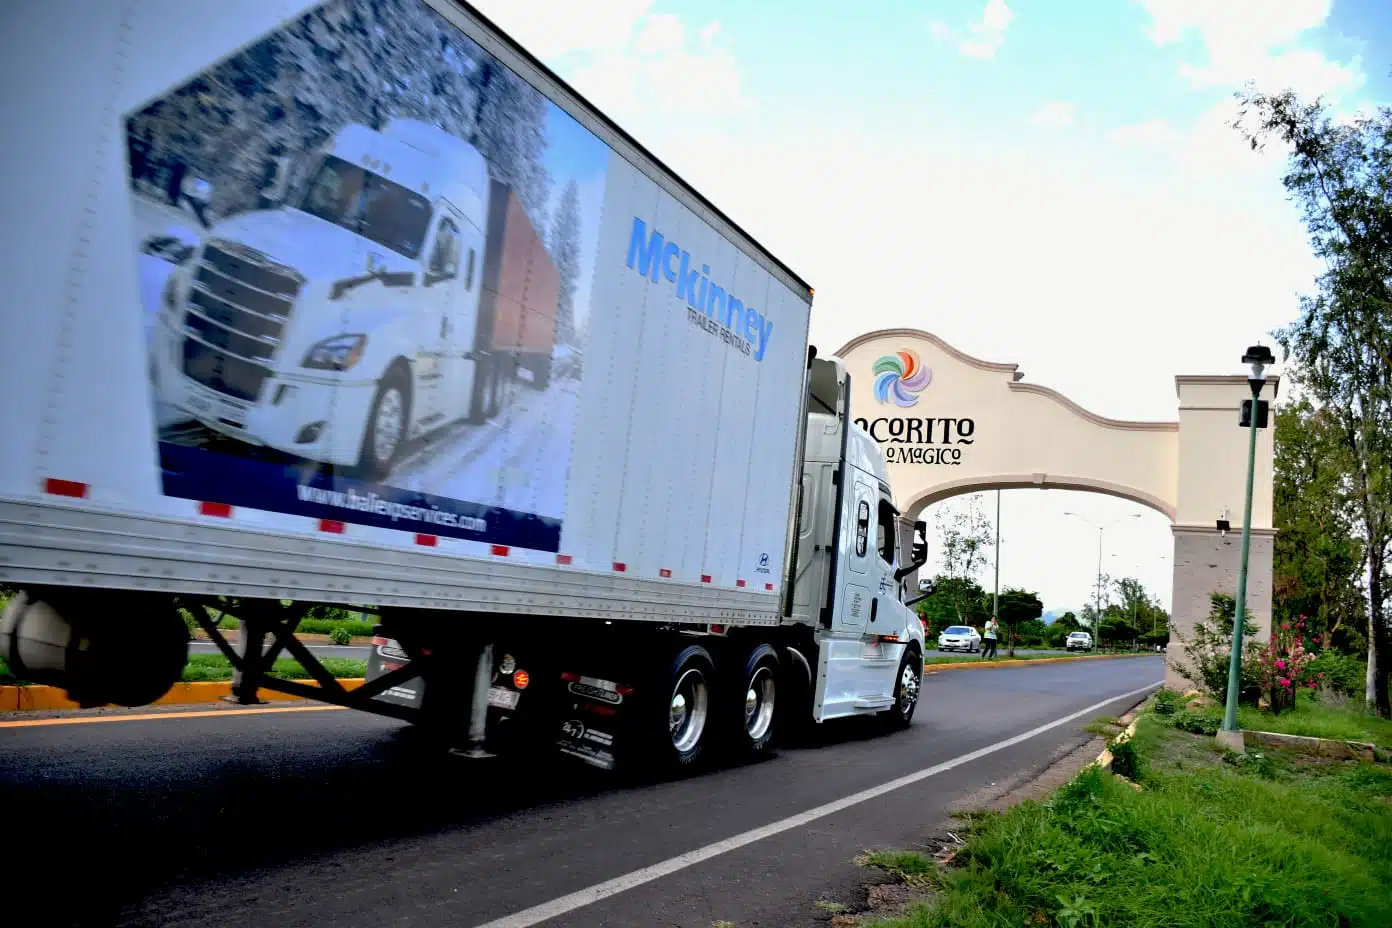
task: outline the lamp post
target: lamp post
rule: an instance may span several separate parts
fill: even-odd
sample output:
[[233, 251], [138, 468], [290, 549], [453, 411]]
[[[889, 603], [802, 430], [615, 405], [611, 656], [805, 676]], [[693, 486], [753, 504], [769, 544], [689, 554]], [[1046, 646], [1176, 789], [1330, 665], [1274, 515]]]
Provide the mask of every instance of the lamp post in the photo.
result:
[[1241, 361], [1249, 365], [1251, 372], [1248, 381], [1252, 396], [1252, 407], [1249, 423], [1248, 452], [1243, 524], [1226, 702], [1223, 722], [1217, 736], [1219, 742], [1236, 751], [1242, 751], [1243, 739], [1237, 724], [1236, 713], [1240, 689], [1241, 659], [1245, 617], [1247, 571], [1249, 554], [1256, 442], [1259, 419], [1260, 396], [1266, 379], [1265, 369], [1276, 360], [1270, 349], [1259, 344], [1248, 348]]
[[1119, 518], [1104, 525], [1100, 526], [1080, 514], [1069, 511], [1063, 515], [1076, 517], [1096, 529], [1098, 533], [1098, 551], [1093, 638], [1094, 647], [1100, 646], [1100, 602], [1102, 583], [1102, 550], [1103, 534], [1106, 529], [1128, 519], [1141, 517], [1139, 513], [1134, 513]]

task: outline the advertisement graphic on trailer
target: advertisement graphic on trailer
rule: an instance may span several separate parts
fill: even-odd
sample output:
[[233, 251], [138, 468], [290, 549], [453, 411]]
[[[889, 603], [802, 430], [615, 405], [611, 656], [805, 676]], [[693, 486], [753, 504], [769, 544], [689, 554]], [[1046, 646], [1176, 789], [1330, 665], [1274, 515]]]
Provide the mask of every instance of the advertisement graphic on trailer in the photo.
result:
[[316, 7], [125, 117], [130, 186], [164, 493], [169, 496], [549, 551], [559, 546], [608, 151], [605, 145], [421, 0], [336, 0]]

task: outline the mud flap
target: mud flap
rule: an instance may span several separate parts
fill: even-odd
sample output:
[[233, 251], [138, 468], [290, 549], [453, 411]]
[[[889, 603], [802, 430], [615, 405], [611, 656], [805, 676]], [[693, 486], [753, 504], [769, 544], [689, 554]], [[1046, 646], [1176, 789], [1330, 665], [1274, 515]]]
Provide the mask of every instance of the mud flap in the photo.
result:
[[623, 707], [633, 691], [631, 687], [612, 681], [564, 672], [561, 677], [565, 689], [555, 746], [561, 753], [603, 770], [613, 770], [617, 765]]

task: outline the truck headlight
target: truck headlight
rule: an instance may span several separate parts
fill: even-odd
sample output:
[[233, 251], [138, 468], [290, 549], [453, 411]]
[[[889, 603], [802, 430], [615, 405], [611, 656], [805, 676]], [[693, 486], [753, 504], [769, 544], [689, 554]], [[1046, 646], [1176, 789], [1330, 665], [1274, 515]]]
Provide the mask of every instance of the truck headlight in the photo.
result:
[[302, 366], [310, 369], [344, 371], [351, 369], [362, 357], [366, 342], [366, 334], [346, 334], [330, 337], [317, 343], [309, 349], [302, 362]]

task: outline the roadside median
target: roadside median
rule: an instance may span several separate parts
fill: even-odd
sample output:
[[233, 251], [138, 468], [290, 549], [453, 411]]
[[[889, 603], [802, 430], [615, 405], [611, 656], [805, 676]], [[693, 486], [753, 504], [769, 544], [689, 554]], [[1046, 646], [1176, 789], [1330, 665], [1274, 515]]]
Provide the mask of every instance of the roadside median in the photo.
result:
[[[67, 698], [66, 691], [56, 686], [0, 686], [0, 712], [21, 711], [49, 711], [79, 709], [79, 704]], [[151, 704], [156, 706], [205, 704], [217, 702], [232, 694], [232, 684], [228, 681], [211, 682], [177, 682], [163, 697]], [[304, 698], [263, 689], [258, 691], [259, 697], [269, 701], [300, 700]], [[359, 679], [339, 679], [338, 683], [346, 690], [352, 690], [362, 685], [365, 680]], [[318, 684], [312, 678], [295, 681], [312, 687]]]

